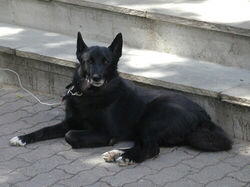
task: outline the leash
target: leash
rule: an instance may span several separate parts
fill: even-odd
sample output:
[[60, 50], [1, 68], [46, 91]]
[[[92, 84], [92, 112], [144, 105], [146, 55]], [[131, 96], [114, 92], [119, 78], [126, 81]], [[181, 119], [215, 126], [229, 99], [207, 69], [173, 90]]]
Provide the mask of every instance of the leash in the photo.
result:
[[21, 88], [22, 89], [38, 101], [39, 103], [44, 105], [51, 106], [61, 105], [64, 100], [68, 97], [73, 96], [77, 96], [79, 97], [83, 95], [84, 94], [76, 90], [74, 85], [72, 84], [74, 83], [71, 83], [64, 88], [68, 89], [67, 93], [62, 97], [62, 101], [57, 103], [47, 103], [43, 102], [36, 96], [31, 92], [25, 88], [24, 87], [22, 84], [19, 74], [15, 71], [8, 68], [0, 68], [0, 71], [7, 71], [12, 73], [15, 74], [18, 80], [19, 85]]
[[43, 102], [36, 96], [31, 92], [25, 88], [24, 87], [22, 84], [19, 74], [15, 71], [11, 69], [7, 68], [0, 68], [0, 71], [7, 71], [12, 73], [15, 74], [18, 80], [19, 85], [21, 88], [23, 90], [33, 97], [34, 98], [41, 104], [49, 106], [52, 106], [61, 105], [61, 102], [55, 103], [49, 103]]

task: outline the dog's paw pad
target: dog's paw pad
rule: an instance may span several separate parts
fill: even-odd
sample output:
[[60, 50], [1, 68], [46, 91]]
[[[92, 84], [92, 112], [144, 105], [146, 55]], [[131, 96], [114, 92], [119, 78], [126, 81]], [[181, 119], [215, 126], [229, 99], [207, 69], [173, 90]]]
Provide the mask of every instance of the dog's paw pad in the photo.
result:
[[103, 159], [107, 162], [115, 162], [117, 158], [121, 156], [124, 152], [120, 150], [113, 150], [106, 152], [102, 154]]
[[134, 161], [129, 159], [130, 158], [125, 158], [121, 156], [117, 158], [116, 161], [117, 162], [119, 166], [126, 166], [135, 164], [135, 162]]
[[21, 140], [17, 135], [15, 138], [14, 136], [11, 140], [10, 138], [10, 145], [15, 146], [24, 146], [27, 144]]

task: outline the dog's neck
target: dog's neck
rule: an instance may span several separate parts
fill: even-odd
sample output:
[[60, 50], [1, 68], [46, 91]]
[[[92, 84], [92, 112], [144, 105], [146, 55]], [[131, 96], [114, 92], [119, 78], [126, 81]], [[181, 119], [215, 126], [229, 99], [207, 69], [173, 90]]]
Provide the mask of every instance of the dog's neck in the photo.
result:
[[67, 91], [65, 95], [62, 97], [62, 101], [63, 101], [67, 98], [72, 96], [76, 96], [79, 97], [83, 95], [83, 93], [77, 89], [76, 88], [73, 83], [70, 83], [70, 84], [66, 86]]

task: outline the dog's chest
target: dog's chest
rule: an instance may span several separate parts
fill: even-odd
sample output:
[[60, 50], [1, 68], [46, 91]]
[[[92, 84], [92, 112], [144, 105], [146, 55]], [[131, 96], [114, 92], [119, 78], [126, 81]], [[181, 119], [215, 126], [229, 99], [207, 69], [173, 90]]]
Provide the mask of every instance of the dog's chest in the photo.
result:
[[97, 98], [78, 98], [74, 97], [76, 98], [70, 98], [67, 100], [66, 107], [66, 118], [70, 123], [70, 128], [75, 129], [90, 129], [88, 128], [98, 129], [102, 128], [106, 126], [106, 124], [110, 123], [110, 119], [107, 114], [108, 108], [110, 108], [110, 104], [105, 100]]
[[143, 110], [141, 103], [135, 103], [139, 101], [132, 98], [124, 98], [122, 97], [112, 102], [107, 105], [104, 103], [95, 103], [97, 102], [90, 103], [90, 101], [86, 102], [68, 102], [66, 106], [66, 117], [70, 119], [70, 120], [75, 122], [71, 124], [71, 128], [78, 129], [91, 129], [99, 131], [104, 131], [108, 133], [114, 137], [128, 136], [132, 131], [134, 125], [138, 120]]

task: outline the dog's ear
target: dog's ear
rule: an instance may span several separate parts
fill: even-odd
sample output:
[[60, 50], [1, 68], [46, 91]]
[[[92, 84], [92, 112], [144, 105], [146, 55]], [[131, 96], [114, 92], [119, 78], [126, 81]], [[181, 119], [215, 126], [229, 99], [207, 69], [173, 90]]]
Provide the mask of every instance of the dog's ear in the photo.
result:
[[82, 36], [80, 32], [78, 32], [77, 39], [77, 49], [76, 54], [77, 58], [79, 61], [80, 63], [81, 59], [82, 58], [80, 58], [84, 50], [86, 50], [88, 48], [86, 44], [84, 42], [82, 38]]
[[108, 48], [112, 51], [115, 56], [115, 57], [119, 59], [121, 57], [122, 53], [123, 40], [122, 35], [121, 33], [118, 33], [115, 38], [111, 44]]

